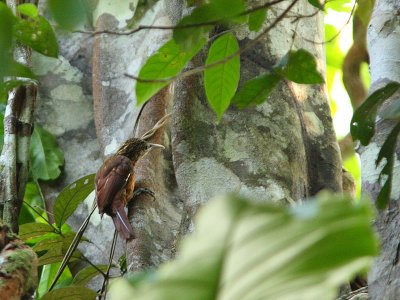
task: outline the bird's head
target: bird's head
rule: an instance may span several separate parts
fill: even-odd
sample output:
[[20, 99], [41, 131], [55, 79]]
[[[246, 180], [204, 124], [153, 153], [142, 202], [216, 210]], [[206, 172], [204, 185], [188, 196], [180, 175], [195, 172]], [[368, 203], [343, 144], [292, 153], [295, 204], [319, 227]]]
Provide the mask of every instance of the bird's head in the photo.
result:
[[128, 157], [134, 164], [140, 158], [146, 154], [151, 150], [155, 148], [158, 148], [165, 149], [164, 145], [150, 143], [138, 138], [131, 138], [124, 142], [124, 144], [117, 150], [117, 154], [122, 155]]

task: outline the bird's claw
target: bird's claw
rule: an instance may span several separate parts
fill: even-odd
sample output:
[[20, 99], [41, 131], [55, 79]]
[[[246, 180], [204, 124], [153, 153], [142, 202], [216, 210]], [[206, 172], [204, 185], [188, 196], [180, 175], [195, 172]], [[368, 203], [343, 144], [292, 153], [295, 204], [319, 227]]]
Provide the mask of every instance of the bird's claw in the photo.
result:
[[137, 188], [139, 189], [135, 189], [133, 193], [133, 197], [132, 197], [133, 199], [143, 194], [147, 194], [151, 196], [155, 201], [156, 197], [155, 199], [155, 193], [151, 190], [147, 188]]

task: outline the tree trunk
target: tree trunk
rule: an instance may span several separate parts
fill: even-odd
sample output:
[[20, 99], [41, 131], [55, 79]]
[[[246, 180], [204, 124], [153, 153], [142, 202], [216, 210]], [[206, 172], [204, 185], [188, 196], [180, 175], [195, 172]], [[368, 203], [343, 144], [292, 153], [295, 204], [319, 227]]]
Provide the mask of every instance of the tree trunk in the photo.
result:
[[[399, 299], [400, 291], [400, 283], [398, 279], [400, 275], [399, 259], [400, 239], [399, 225], [400, 221], [399, 205], [400, 193], [400, 186], [398, 182], [399, 174], [399, 159], [400, 149], [398, 144], [396, 150], [394, 168], [394, 181], [392, 187], [391, 200], [387, 209], [377, 212], [376, 225], [380, 238], [382, 247], [381, 252], [369, 274], [369, 291], [371, 299]], [[370, 56], [371, 84], [370, 93], [384, 86], [390, 81], [400, 82], [400, 73], [399, 69], [400, 61], [400, 26], [399, 19], [400, 2], [392, 0], [378, 0], [375, 5], [368, 31], [368, 48]], [[360, 149], [362, 172], [362, 188], [364, 193], [369, 195], [372, 199], [376, 199], [381, 187], [378, 176], [383, 166], [375, 167], [375, 163], [380, 149], [388, 134], [395, 124], [393, 121], [383, 120], [378, 117], [374, 139], [368, 146]], [[398, 101], [399, 91], [383, 107], [394, 101]]]
[[[128, 268], [132, 271], [158, 265], [174, 256], [176, 244], [182, 236], [193, 230], [192, 219], [199, 207], [218, 194], [228, 192], [238, 193], [259, 201], [271, 201], [289, 204], [314, 195], [324, 188], [339, 192], [342, 188], [342, 169], [339, 149], [333, 128], [325, 87], [318, 85], [303, 85], [287, 82], [280, 84], [264, 104], [238, 111], [234, 106], [230, 107], [219, 122], [206, 102], [201, 75], [195, 75], [180, 80], [158, 93], [145, 108], [140, 121], [138, 137], [167, 113], [172, 111], [172, 119], [168, 127], [152, 138], [154, 142], [162, 143], [168, 148], [163, 153], [153, 151], [136, 165], [136, 188], [150, 188], [155, 194], [155, 200], [145, 194], [138, 196], [130, 205], [130, 216], [137, 238], [127, 244]], [[65, 152], [67, 173], [61, 186], [79, 177], [94, 171], [100, 164], [90, 107], [90, 76], [90, 38], [81, 34], [73, 34], [61, 38], [62, 56], [58, 62], [46, 58], [37, 69], [52, 64], [42, 76], [40, 116], [50, 130], [59, 134], [59, 141]], [[147, 30], [126, 36], [107, 34], [96, 35], [93, 48], [93, 98], [97, 138], [104, 156], [111, 154], [126, 139], [134, 135], [133, 128], [138, 112], [134, 90], [136, 83], [125, 77], [124, 73], [136, 74], [146, 59], [171, 37], [171, 31]], [[321, 73], [325, 72], [324, 51], [320, 43], [323, 39], [322, 14], [302, 18], [298, 15], [312, 15], [316, 9], [304, 0], [293, 6], [289, 17], [280, 22], [269, 34], [262, 37], [256, 45], [241, 55], [241, 82], [267, 71], [290, 50], [303, 48], [316, 55]], [[182, 1], [159, 1], [146, 14], [137, 16], [137, 25], [174, 25], [185, 11]], [[113, 30], [121, 29], [133, 14], [128, 8], [136, 8], [135, 1], [120, 1], [119, 8], [126, 8], [121, 15], [113, 5], [101, 5], [108, 1], [101, 1], [95, 12], [95, 28]], [[78, 118], [75, 128], [64, 129], [62, 122], [71, 122], [62, 116], [57, 120], [48, 120], [49, 110], [57, 110], [60, 105], [51, 96], [56, 88], [59, 93], [54, 93], [66, 103], [82, 103], [84, 110], [76, 113], [87, 115]], [[110, 245], [113, 229], [107, 217], [100, 224], [95, 219], [88, 235], [102, 251]], [[284, 1], [268, 10], [267, 23], [276, 19], [289, 4]], [[235, 32], [241, 46], [254, 39], [255, 34], [242, 27]], [[192, 62], [191, 66], [204, 65], [204, 53], [200, 53]], [[79, 91], [80, 99], [71, 100], [71, 88]], [[99, 260], [99, 255], [92, 248], [90, 257]], [[68, 70], [57, 75], [57, 68]], [[54, 82], [66, 85], [62, 90]], [[65, 72], [73, 75], [66, 78]]]

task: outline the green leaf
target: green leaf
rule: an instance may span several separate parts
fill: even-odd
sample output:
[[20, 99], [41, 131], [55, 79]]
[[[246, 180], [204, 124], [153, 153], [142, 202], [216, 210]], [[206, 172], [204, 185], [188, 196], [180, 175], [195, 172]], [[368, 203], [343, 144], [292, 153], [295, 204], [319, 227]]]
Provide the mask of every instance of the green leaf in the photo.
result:
[[58, 24], [62, 27], [66, 29], [71, 30], [80, 26], [87, 21], [87, 16], [89, 12], [88, 7], [85, 3], [85, 0], [67, 0], [69, 1], [61, 0], [48, 0], [47, 5], [51, 15]]
[[0, 58], [3, 59], [7, 56], [7, 57], [11, 55], [12, 44], [13, 34], [13, 25], [16, 20], [16, 19], [12, 12], [7, 6], [4, 2], [0, 2], [0, 33], [1, 31], [0, 40]]
[[[50, 264], [62, 261], [72, 241], [75, 236], [75, 233], [68, 233], [63, 236], [59, 235], [50, 237], [42, 240], [31, 248], [39, 255], [39, 266], [43, 265]], [[82, 256], [79, 250], [75, 250], [70, 260], [71, 261], [78, 259]]]
[[321, 4], [319, 0], [308, 0], [309, 3], [313, 6], [321, 10], [323, 9], [323, 5]]
[[[201, 39], [196, 46], [186, 51], [183, 51], [176, 42], [172, 39], [164, 45], [153, 55], [149, 58], [139, 72], [139, 79], [154, 80], [166, 79], [178, 75], [179, 73], [198, 51], [202, 48], [206, 41], [205, 39]], [[143, 82], [137, 81], [136, 88], [137, 104], [139, 105], [144, 103], [154, 95], [161, 89], [170, 83], [170, 81], [162, 82]]]
[[212, 0], [211, 3], [212, 7], [216, 14], [218, 14], [220, 18], [222, 18], [225, 22], [242, 23], [247, 21], [247, 19], [244, 15], [240, 16], [246, 9], [245, 4], [243, 0]]
[[[22, 77], [33, 79], [35, 78], [35, 76], [29, 67], [26, 66], [20, 63], [13, 61], [11, 61], [9, 66], [9, 70], [8, 71], [7, 76], [11, 76]], [[9, 82], [15, 87], [16, 86], [21, 85], [22, 82], [21, 81], [17, 81], [15, 82], [20, 84], [16, 85], [15, 84], [14, 86], [13, 81]]]
[[[185, 50], [189, 49], [197, 44], [199, 40], [205, 37], [214, 26], [220, 24], [239, 23], [243, 23], [247, 21], [246, 15], [241, 15], [245, 10], [244, 0], [215, 0], [195, 8], [190, 15], [183, 17], [181, 21], [177, 25], [178, 29], [174, 29], [173, 37], [177, 43]], [[194, 26], [187, 26], [192, 25]]]
[[206, 205], [197, 215], [196, 233], [182, 243], [182, 248], [177, 259], [161, 267], [152, 281], [146, 281], [133, 286], [123, 279], [114, 282], [110, 290], [111, 299], [153, 300], [162, 299], [220, 300], [281, 299], [335, 299], [339, 285], [347, 281], [357, 272], [366, 268], [371, 264], [374, 255], [378, 255], [378, 244], [371, 225], [372, 209], [368, 200], [353, 206], [351, 199], [343, 196], [320, 195], [318, 201], [309, 201], [292, 209], [266, 204], [259, 204], [234, 197], [219, 198]]
[[45, 223], [28, 223], [19, 226], [19, 237], [24, 241], [49, 233], [53, 233], [54, 229], [49, 225]]
[[[204, 75], [204, 81], [205, 89], [208, 101], [213, 110], [217, 113], [218, 118], [220, 119], [223, 113], [228, 107], [232, 98], [235, 94], [238, 85], [240, 73], [240, 58], [238, 54], [236, 56], [225, 62], [216, 65], [205, 70]], [[206, 61], [206, 66], [219, 62], [227, 58], [239, 50], [239, 46], [235, 37], [232, 33], [228, 33], [219, 37], [210, 47]]]
[[253, 12], [249, 14], [248, 26], [250, 31], [258, 32], [262, 27], [262, 26], [265, 21], [267, 12], [266, 9], [262, 9]]
[[97, 293], [90, 289], [85, 287], [79, 286], [68, 286], [70, 287], [65, 287], [50, 291], [50, 292], [44, 295], [41, 299], [42, 300], [60, 300], [58, 299], [67, 300], [91, 300], [96, 298], [97, 294]]
[[338, 12], [344, 12], [348, 13], [351, 12], [352, 8], [352, 1], [350, 0], [336, 0], [332, 1], [325, 1], [325, 8], [326, 10], [331, 9]]
[[257, 77], [245, 82], [242, 88], [234, 97], [232, 101], [240, 110], [246, 107], [251, 105], [260, 104], [267, 100], [269, 95], [281, 79], [281, 76], [275, 73], [268, 73]]
[[275, 71], [281, 74], [291, 81], [302, 84], [319, 84], [324, 83], [323, 76], [317, 71], [315, 57], [310, 53], [303, 49], [295, 51], [290, 51], [279, 63], [275, 68]]
[[96, 265], [96, 267], [90, 265], [79, 271], [74, 278], [72, 283], [75, 285], [84, 285], [88, 284], [90, 280], [96, 276], [102, 274], [98, 271], [101, 270], [104, 274], [107, 270], [109, 265]]
[[26, 203], [35, 208], [36, 212], [27, 206], [30, 212], [35, 218], [38, 217], [38, 213], [44, 214], [45, 210], [44, 204], [39, 191], [35, 183], [33, 182], [28, 182], [25, 189], [24, 200]]
[[[55, 264], [51, 264], [45, 265], [43, 266], [37, 291], [37, 299], [41, 299], [41, 296], [45, 294], [47, 292], [51, 285], [56, 275], [61, 263], [53, 263]], [[68, 267], [66, 267], [61, 275], [55, 288], [59, 288], [65, 286], [71, 282], [72, 280], [72, 275]]]
[[[212, 8], [211, 4], [205, 4], [195, 8], [190, 15], [183, 17], [177, 25], [173, 32], [173, 37], [175, 41], [182, 49], [187, 50], [194, 47], [198, 44], [200, 40], [207, 38], [209, 32], [213, 27], [215, 25], [197, 25], [195, 24], [209, 23], [219, 19], [220, 18], [217, 12]], [[189, 26], [191, 25], [196, 25], [196, 26]]]
[[94, 180], [95, 174], [91, 174], [86, 176], [79, 179], [62, 190], [55, 201], [54, 208], [53, 207], [55, 222], [59, 229], [73, 213], [81, 202], [83, 202], [87, 197], [94, 189]]
[[34, 129], [31, 139], [30, 148], [31, 170], [33, 177], [37, 179], [48, 180], [52, 180], [58, 178], [61, 172], [60, 168], [64, 165], [64, 157], [62, 152], [58, 145], [55, 137], [51, 133], [46, 130], [42, 128], [36, 123]]
[[376, 163], [377, 167], [381, 163], [383, 159], [386, 159], [386, 163], [379, 175], [379, 180], [386, 180], [377, 198], [377, 207], [381, 209], [386, 208], [390, 200], [390, 196], [392, 188], [393, 176], [393, 170], [395, 159], [395, 153], [397, 141], [398, 136], [400, 132], [400, 122], [392, 129], [380, 150]]
[[16, 19], [11, 11], [4, 2], [0, 2], [0, 63], [0, 93], [3, 94], [4, 86], [3, 81], [5, 76], [9, 76], [9, 72], [10, 66], [13, 61], [12, 51], [13, 43], [13, 25]]
[[400, 83], [394, 82], [390, 82], [384, 87], [377, 90], [370, 95], [361, 105], [354, 113], [351, 122], [350, 132], [354, 140], [360, 140], [362, 145], [368, 145], [371, 139], [374, 134], [375, 124], [376, 115], [378, 106], [395, 93], [400, 87]]
[[24, 203], [23, 203], [20, 210], [18, 218], [18, 224], [20, 225], [24, 224], [31, 223], [35, 222], [35, 215], [32, 214], [28, 206]]
[[54, 31], [52, 27], [44, 17], [38, 16], [36, 18], [32, 18], [22, 19], [15, 25], [15, 37], [24, 44], [30, 47], [36, 51], [44, 55], [57, 58], [58, 56], [58, 46]]
[[34, 18], [38, 17], [38, 10], [36, 6], [34, 4], [30, 3], [25, 3], [17, 6], [17, 10], [19, 13], [29, 17]]
[[327, 65], [332, 67], [341, 71], [344, 57], [344, 55], [340, 47], [338, 38], [331, 39], [336, 36], [337, 36], [338, 32], [338, 31], [335, 26], [329, 24], [325, 24], [324, 28], [325, 30], [325, 41], [330, 41], [326, 43], [325, 42], [326, 54], [326, 59]]

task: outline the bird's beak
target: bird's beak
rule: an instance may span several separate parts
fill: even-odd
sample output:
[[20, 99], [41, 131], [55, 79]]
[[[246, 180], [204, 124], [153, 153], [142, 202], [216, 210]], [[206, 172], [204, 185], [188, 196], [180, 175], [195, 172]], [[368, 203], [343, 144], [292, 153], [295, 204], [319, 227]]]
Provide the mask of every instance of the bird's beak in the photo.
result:
[[163, 145], [159, 144], [148, 143], [148, 144], [150, 147], [150, 149], [157, 148], [165, 149], [165, 147]]

